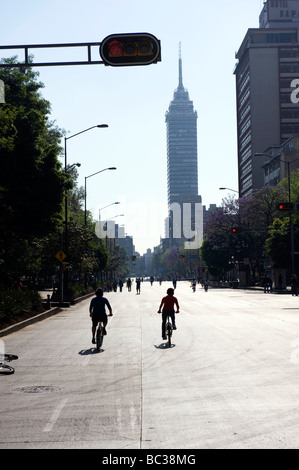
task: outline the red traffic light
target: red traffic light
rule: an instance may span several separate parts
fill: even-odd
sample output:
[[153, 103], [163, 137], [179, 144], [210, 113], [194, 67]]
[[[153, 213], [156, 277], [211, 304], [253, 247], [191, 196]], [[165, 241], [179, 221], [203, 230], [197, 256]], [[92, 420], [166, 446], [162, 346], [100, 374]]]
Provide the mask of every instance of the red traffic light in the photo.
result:
[[279, 211], [292, 211], [294, 208], [294, 204], [289, 202], [285, 203], [279, 203], [277, 207]]
[[179, 258], [185, 258], [185, 255], [179, 255]]
[[100, 52], [101, 57], [105, 64], [105, 65], [118, 66], [147, 65], [161, 61], [161, 54], [160, 41], [153, 35], [146, 33], [133, 33], [131, 34], [115, 34], [107, 36], [101, 43]]
[[241, 233], [242, 232], [242, 228], [238, 227], [234, 227], [236, 228], [232, 228], [232, 232], [235, 233]]
[[134, 254], [132, 257], [131, 255], [131, 258], [134, 262], [136, 260], [136, 256]]

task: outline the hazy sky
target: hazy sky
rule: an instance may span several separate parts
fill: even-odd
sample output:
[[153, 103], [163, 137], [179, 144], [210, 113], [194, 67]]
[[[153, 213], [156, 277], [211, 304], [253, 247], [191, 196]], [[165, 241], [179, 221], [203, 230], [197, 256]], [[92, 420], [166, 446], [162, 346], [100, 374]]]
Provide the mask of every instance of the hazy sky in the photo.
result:
[[[100, 42], [111, 33], [148, 32], [154, 34], [161, 41], [162, 61], [154, 65], [139, 67], [107, 67], [101, 65], [51, 67], [41, 67], [39, 80], [45, 84], [42, 94], [52, 105], [51, 119], [70, 136], [95, 125], [105, 123], [110, 127], [106, 129], [94, 129], [69, 140], [67, 144], [68, 163], [80, 162], [79, 185], [84, 186], [86, 177], [108, 167], [115, 166], [117, 171], [107, 171], [87, 179], [87, 206], [97, 220], [100, 209], [115, 202], [121, 202], [101, 210], [101, 219], [109, 219], [124, 213], [114, 221], [125, 226], [126, 234], [133, 236], [136, 249], [141, 254], [159, 244], [160, 236], [164, 234], [164, 220], [167, 203], [167, 160], [165, 115], [178, 83], [178, 48], [181, 41], [183, 69], [183, 83], [198, 114], [198, 159], [199, 191], [204, 205], [219, 204], [228, 193], [218, 189], [223, 186], [237, 190], [237, 146], [235, 84], [234, 69], [236, 61], [235, 55], [248, 29], [257, 27], [262, 4], [261, 0], [217, 0], [213, 1], [193, 0], [152, 0], [148, 2], [141, 0], [50, 0], [15, 0], [11, 2], [0, 0], [1, 12], [0, 45], [19, 45]], [[52, 50], [50, 56], [43, 56], [40, 60], [63, 60], [58, 50]], [[81, 53], [68, 49], [68, 55], [82, 60]], [[17, 53], [1, 51], [0, 57], [11, 56]], [[35, 60], [40, 58], [34, 50]]]

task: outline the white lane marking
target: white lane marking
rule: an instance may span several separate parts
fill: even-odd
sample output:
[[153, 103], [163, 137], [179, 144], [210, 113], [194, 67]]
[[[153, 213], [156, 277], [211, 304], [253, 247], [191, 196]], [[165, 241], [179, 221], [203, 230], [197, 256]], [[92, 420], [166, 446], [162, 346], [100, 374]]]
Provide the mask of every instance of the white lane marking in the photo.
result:
[[68, 400], [68, 398], [62, 400], [58, 406], [57, 406], [52, 415], [51, 418], [43, 430], [43, 432], [47, 432], [51, 431], [53, 427], [58, 419], [61, 412], [65, 405]]

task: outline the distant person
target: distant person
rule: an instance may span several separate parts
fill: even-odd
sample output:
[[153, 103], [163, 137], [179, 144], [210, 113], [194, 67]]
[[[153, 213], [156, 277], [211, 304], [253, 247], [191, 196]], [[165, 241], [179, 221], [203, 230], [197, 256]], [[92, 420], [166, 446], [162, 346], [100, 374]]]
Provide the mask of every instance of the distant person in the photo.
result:
[[140, 294], [141, 281], [140, 278], [137, 278], [136, 281], [136, 288], [137, 294]]
[[128, 278], [127, 281], [127, 286], [128, 292], [131, 292], [131, 288], [132, 282], [130, 278]]
[[292, 296], [298, 296], [298, 283], [297, 276], [295, 275], [293, 275], [291, 279], [291, 288]]
[[106, 330], [106, 326], [108, 322], [108, 319], [106, 311], [106, 306], [110, 312], [108, 316], [113, 316], [111, 306], [107, 298], [103, 297], [103, 289], [98, 288], [95, 293], [96, 297], [93, 297], [90, 303], [89, 311], [92, 322], [92, 344], [95, 344], [95, 335], [97, 326], [99, 322], [103, 322], [104, 326], [104, 335], [107, 334]]
[[[162, 337], [165, 341], [166, 337], [166, 331], [165, 333], [166, 325], [166, 321], [168, 314], [171, 318], [173, 327], [174, 330], [178, 329], [176, 328], [175, 317], [175, 313], [180, 313], [179, 312], [179, 304], [177, 299], [174, 295], [174, 289], [172, 288], [168, 288], [167, 291], [167, 296], [163, 297], [160, 304], [158, 311], [158, 313], [161, 313], [161, 308], [162, 310]], [[176, 312], [175, 312], [174, 308], [176, 305]]]

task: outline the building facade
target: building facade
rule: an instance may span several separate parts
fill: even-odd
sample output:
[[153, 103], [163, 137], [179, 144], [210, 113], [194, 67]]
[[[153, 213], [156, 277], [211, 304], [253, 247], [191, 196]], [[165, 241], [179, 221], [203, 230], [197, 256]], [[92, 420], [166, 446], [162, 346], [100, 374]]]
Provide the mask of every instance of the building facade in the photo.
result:
[[282, 144], [278, 146], [273, 146], [266, 149], [265, 150], [264, 154], [268, 156], [266, 161], [263, 166], [264, 174], [264, 186], [275, 186], [283, 179], [288, 177], [290, 172], [295, 170], [299, 168], [299, 135], [297, 135], [288, 139]]
[[167, 136], [167, 174], [168, 204], [169, 216], [167, 220], [166, 238], [170, 238], [170, 245], [176, 244], [180, 245], [185, 242], [198, 237], [194, 232], [200, 232], [199, 211], [202, 215], [201, 196], [198, 195], [198, 169], [197, 146], [197, 113], [194, 109], [193, 102], [190, 100], [188, 91], [183, 87], [182, 62], [181, 53], [179, 59], [179, 80], [178, 87], [174, 92], [173, 100], [171, 101], [165, 118], [166, 122]]
[[249, 29], [236, 55], [238, 61], [235, 67], [238, 147], [239, 197], [247, 196], [255, 189], [261, 188], [264, 183], [264, 172], [262, 167], [266, 159], [254, 155], [271, 146], [280, 145], [299, 132], [299, 107], [294, 98], [294, 80], [299, 79], [299, 0], [268, 0], [264, 4], [260, 17], [260, 24], [258, 29]]

